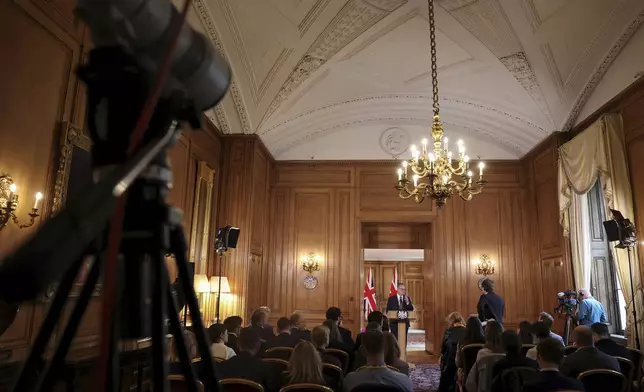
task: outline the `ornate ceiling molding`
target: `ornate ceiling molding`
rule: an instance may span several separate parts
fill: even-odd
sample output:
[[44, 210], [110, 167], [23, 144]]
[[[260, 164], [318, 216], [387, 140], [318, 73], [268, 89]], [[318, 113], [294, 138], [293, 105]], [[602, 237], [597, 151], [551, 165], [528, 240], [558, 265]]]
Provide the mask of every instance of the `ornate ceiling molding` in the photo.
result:
[[[222, 57], [229, 62], [218, 34], [213, 22], [208, 7], [204, 4], [204, 0], [194, 0], [193, 4], [196, 10], [200, 20], [209, 38]], [[230, 81], [229, 91], [233, 99], [234, 104], [242, 126], [243, 133], [252, 133], [245, 106], [235, 79], [234, 73]], [[215, 107], [215, 115], [223, 133], [232, 133], [221, 103]]]
[[508, 70], [528, 93], [539, 107], [541, 111], [548, 119], [552, 120], [551, 112], [539, 86], [537, 82], [536, 77], [532, 69], [524, 52], [519, 52], [512, 55], [500, 58], [500, 60]]
[[279, 107], [290, 95], [290, 94], [331, 58], [347, 45], [362, 34], [376, 23], [407, 2], [407, 0], [349, 0], [310, 47], [290, 75], [269, 106], [260, 123], [260, 127]]
[[642, 9], [635, 17], [627, 27], [619, 38], [612, 46], [608, 53], [595, 71], [575, 101], [572, 109], [562, 127], [562, 131], [569, 131], [574, 125], [581, 111], [589, 99], [595, 89], [611, 65], [619, 55], [621, 51], [642, 24], [644, 21], [644, 9]]
[[[337, 108], [344, 105], [357, 104], [372, 101], [407, 100], [417, 100], [432, 101], [432, 96], [428, 94], [383, 94], [363, 97], [337, 102], [305, 111], [263, 130], [256, 132], [260, 135], [265, 135], [285, 125], [296, 121], [314, 113], [326, 111]], [[453, 103], [487, 111], [506, 118], [512, 121], [520, 122], [526, 126], [537, 130], [545, 136], [549, 134], [549, 131], [525, 118], [477, 102], [473, 102], [450, 96], [441, 96], [439, 101]]]

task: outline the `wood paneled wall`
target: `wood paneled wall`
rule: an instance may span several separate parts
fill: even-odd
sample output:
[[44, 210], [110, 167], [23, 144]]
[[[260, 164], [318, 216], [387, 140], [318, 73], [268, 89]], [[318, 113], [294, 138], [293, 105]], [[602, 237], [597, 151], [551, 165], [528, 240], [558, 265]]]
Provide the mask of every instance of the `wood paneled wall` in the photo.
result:
[[369, 249], [424, 249], [427, 241], [427, 234], [428, 226], [424, 224], [383, 223], [365, 223], [362, 228], [363, 247]]

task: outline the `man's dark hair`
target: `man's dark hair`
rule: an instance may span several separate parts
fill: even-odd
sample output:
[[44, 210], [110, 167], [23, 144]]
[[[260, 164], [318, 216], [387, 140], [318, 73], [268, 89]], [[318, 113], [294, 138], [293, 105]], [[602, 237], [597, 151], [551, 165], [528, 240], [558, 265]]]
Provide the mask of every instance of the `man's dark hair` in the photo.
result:
[[501, 335], [501, 345], [503, 349], [506, 354], [521, 354], [522, 344], [518, 334], [513, 330], [505, 330]]
[[258, 309], [253, 312], [251, 316], [251, 325], [256, 326], [262, 326], [261, 323], [263, 315], [263, 312]]
[[229, 333], [235, 333], [238, 327], [240, 329], [243, 323], [243, 319], [239, 316], [230, 316], [225, 319], [223, 323]]
[[385, 344], [384, 334], [380, 331], [375, 330], [373, 331], [368, 331], [363, 334], [361, 344], [365, 351], [367, 355], [375, 355], [384, 354], [384, 342]]
[[564, 358], [564, 351], [560, 341], [553, 338], [546, 338], [541, 340], [540, 340], [536, 347], [538, 356], [542, 361], [550, 364], [554, 364], [558, 366], [561, 364]]
[[484, 291], [488, 293], [493, 292], [494, 292], [494, 282], [490, 279], [486, 278], [481, 282], [481, 286]]
[[326, 319], [329, 319], [337, 322], [340, 319], [341, 315], [341, 309], [337, 307], [330, 307], [326, 312]]
[[260, 338], [257, 332], [250, 328], [242, 330], [239, 337], [238, 342], [238, 346], [240, 351], [245, 351], [249, 352], [254, 353], [258, 351], [261, 344]]
[[222, 324], [216, 323], [218, 324], [212, 324], [208, 329], [208, 331], [209, 337], [212, 343], [217, 343], [221, 342], [221, 335], [227, 330], [225, 326]]
[[594, 346], [593, 333], [590, 327], [584, 326], [578, 326], [574, 331], [575, 341], [576, 345], [580, 347], [590, 347]]
[[373, 311], [368, 315], [367, 320], [368, 323], [375, 322], [376, 322], [382, 325], [383, 315], [383, 313], [379, 311]]
[[532, 331], [536, 338], [541, 339], [550, 337], [550, 329], [546, 323], [539, 321], [541, 322], [536, 322], [533, 326]]
[[607, 324], [606, 324], [598, 322], [593, 324], [592, 323], [591, 329], [593, 334], [597, 335], [601, 338], [610, 338], [610, 332]]
[[285, 317], [280, 317], [277, 322], [277, 326], [278, 332], [279, 332], [290, 329], [291, 325], [291, 321], [290, 319]]
[[539, 316], [539, 321], [547, 325], [550, 330], [552, 330], [553, 325], [554, 321], [553, 316], [546, 312], [541, 312]]
[[377, 322], [371, 322], [367, 325], [366, 330], [367, 331], [380, 331], [382, 328], [382, 324], [381, 324]]

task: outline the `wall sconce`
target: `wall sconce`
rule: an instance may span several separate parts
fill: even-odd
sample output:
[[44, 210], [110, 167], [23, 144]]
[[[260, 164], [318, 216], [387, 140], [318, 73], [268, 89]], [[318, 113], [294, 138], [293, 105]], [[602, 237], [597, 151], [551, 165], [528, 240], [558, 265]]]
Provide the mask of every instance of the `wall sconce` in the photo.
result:
[[474, 262], [475, 269], [475, 273], [484, 277], [491, 275], [495, 273], [494, 263], [487, 254], [482, 254], [479, 259]]
[[3, 173], [0, 177], [0, 231], [8, 224], [10, 218], [20, 229], [32, 226], [35, 222], [35, 218], [39, 216], [38, 210], [39, 212], [40, 203], [43, 197], [42, 192], [37, 192], [35, 195], [35, 201], [31, 211], [28, 215], [30, 218], [27, 223], [21, 223], [15, 214], [15, 210], [18, 208], [19, 198], [16, 185], [10, 176]]
[[311, 252], [302, 258], [302, 269], [309, 274], [304, 278], [304, 287], [311, 290], [317, 288], [318, 281], [315, 277], [311, 275], [312, 272], [319, 271], [320, 267], [319, 263], [323, 259], [319, 256]]

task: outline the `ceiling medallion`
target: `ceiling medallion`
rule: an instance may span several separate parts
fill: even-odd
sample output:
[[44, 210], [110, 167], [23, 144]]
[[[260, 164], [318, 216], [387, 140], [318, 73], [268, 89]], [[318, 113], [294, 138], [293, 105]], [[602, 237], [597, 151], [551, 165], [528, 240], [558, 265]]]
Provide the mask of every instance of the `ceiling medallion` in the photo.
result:
[[383, 132], [380, 138], [380, 145], [383, 151], [395, 157], [396, 157], [407, 151], [409, 143], [409, 136], [407, 132], [400, 128], [389, 128]]
[[487, 181], [483, 180], [483, 170], [485, 166], [484, 162], [479, 162], [479, 175], [473, 186], [473, 173], [469, 169], [469, 158], [465, 153], [465, 147], [462, 139], [457, 142], [458, 154], [454, 157], [449, 149], [448, 138], [444, 137], [443, 126], [440, 120], [437, 72], [436, 43], [434, 12], [434, 0], [428, 0], [432, 83], [433, 91], [433, 120], [431, 131], [433, 147], [430, 153], [427, 147], [428, 139], [422, 139], [422, 150], [418, 150], [413, 144], [410, 148], [412, 157], [410, 161], [402, 161], [402, 168], [398, 168], [398, 181], [395, 187], [399, 193], [399, 197], [405, 199], [413, 197], [416, 202], [420, 203], [427, 197], [434, 200], [439, 208], [443, 207], [453, 193], [457, 193], [462, 199], [467, 201], [471, 200], [472, 196], [480, 193]]

